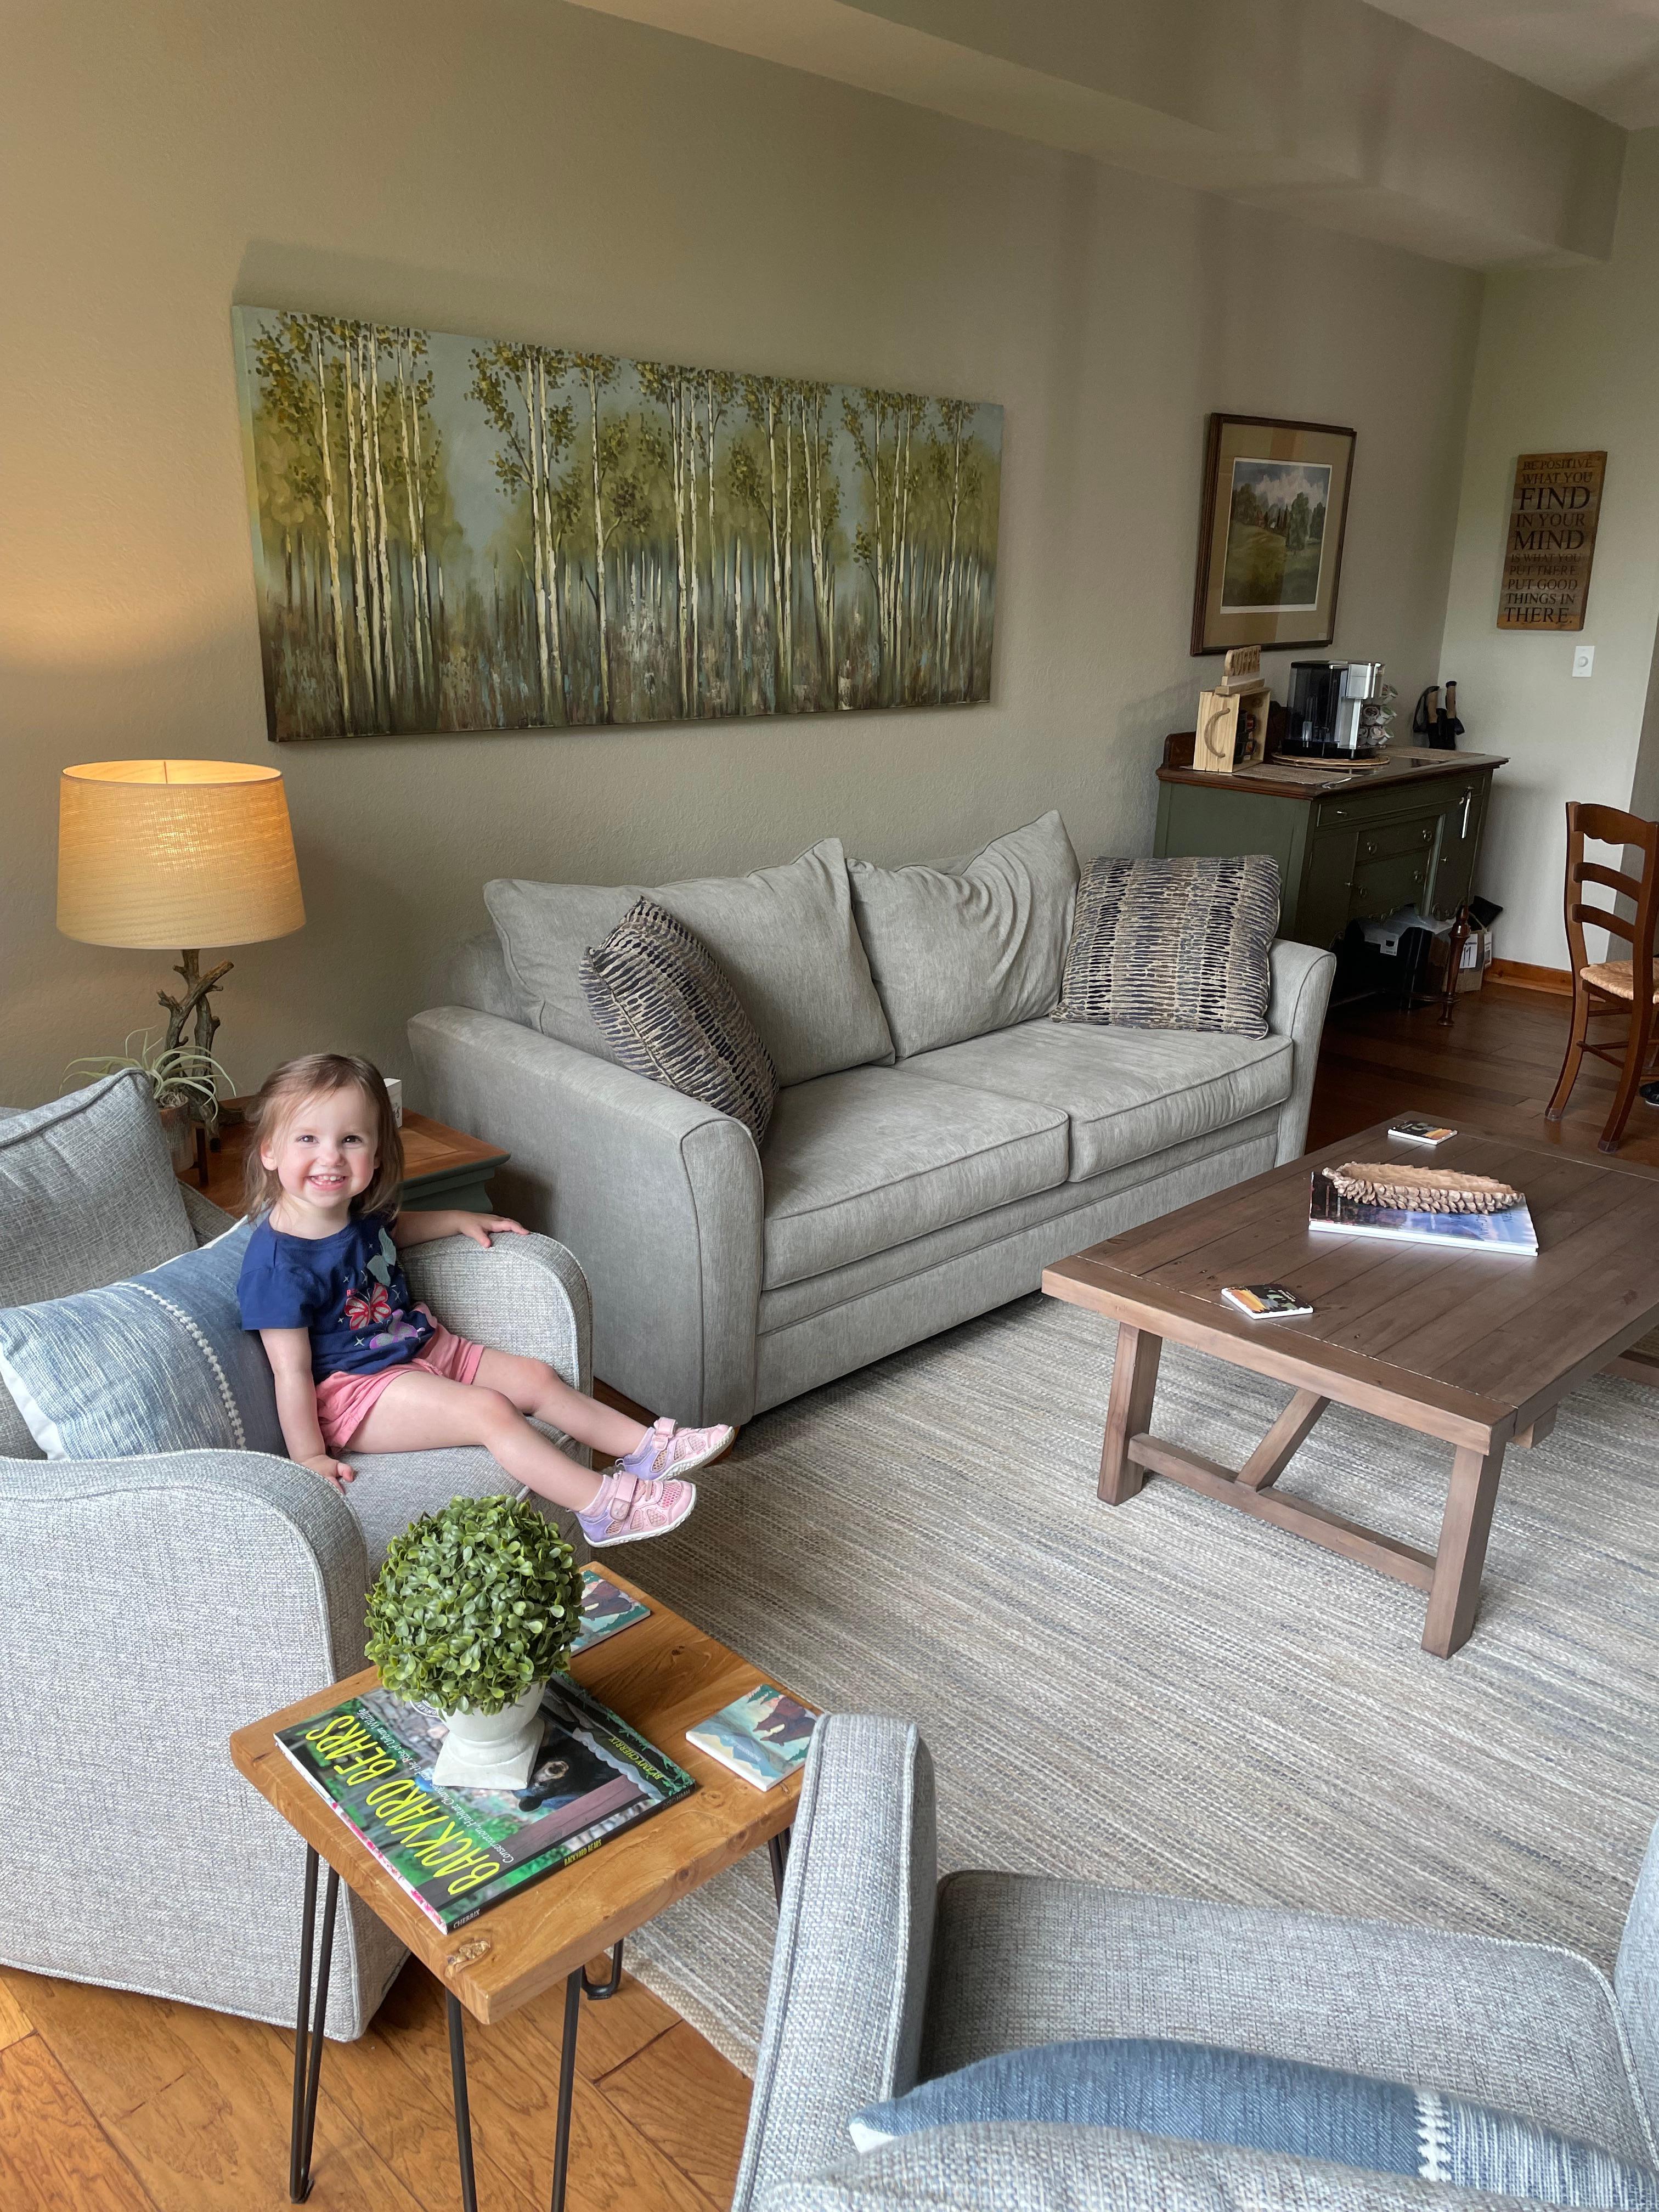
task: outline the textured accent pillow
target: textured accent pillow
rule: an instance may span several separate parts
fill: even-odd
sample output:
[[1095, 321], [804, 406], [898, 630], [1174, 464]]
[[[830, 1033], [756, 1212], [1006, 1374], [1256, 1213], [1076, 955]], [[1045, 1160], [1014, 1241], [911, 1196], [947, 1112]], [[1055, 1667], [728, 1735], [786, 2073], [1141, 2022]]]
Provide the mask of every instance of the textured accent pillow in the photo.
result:
[[780, 1085], [768, 1051], [726, 975], [696, 937], [667, 911], [642, 896], [603, 943], [585, 955], [580, 975], [594, 1020], [620, 1065], [716, 1109], [745, 1124], [759, 1145], [766, 1134]]
[[1279, 915], [1280, 886], [1277, 863], [1268, 855], [1221, 858], [1095, 859], [1081, 875], [1060, 996], [1051, 1018], [1070, 1022], [1266, 1036], [1271, 985], [1270, 953]]
[[[132, 1274], [191, 1249], [195, 1242], [149, 1084], [130, 1070], [0, 1121], [0, 1306], [47, 1300]], [[20, 1411], [0, 1389], [0, 1456], [38, 1456], [38, 1450]]]
[[245, 1219], [210, 1243], [128, 1279], [57, 1300], [0, 1310], [0, 1375], [48, 1458], [116, 1458], [195, 1449], [226, 1449], [286, 1455], [270, 1370], [258, 1334], [242, 1328], [236, 1286], [252, 1224]]
[[1059, 997], [1063, 961], [1079, 877], [1079, 863], [1060, 815], [1053, 811], [1036, 822], [1001, 836], [963, 862], [884, 870], [856, 859], [847, 862], [855, 915], [896, 1050], [902, 1058], [1012, 1025], [1050, 1012]]
[[585, 954], [645, 896], [695, 933], [724, 971], [765, 1044], [781, 1084], [793, 1084], [852, 1066], [893, 1060], [893, 1046], [852, 912], [844, 855], [839, 841], [830, 837], [783, 865], [735, 878], [695, 879], [655, 889], [540, 884], [505, 878], [485, 884], [485, 898], [502, 947], [523, 1022], [545, 1034], [599, 1056], [617, 1056], [590, 1018], [582, 968]]
[[1659, 2176], [1524, 2119], [1435, 2092], [1256, 2054], [1170, 2040], [1127, 2039], [1062, 2043], [1000, 2054], [921, 2085], [904, 2097], [866, 2107], [848, 2124], [860, 2152], [903, 2135], [964, 2122], [1051, 2122], [1117, 2128], [1143, 2134], [1261, 2150], [1553, 2203], [1655, 2212], [1659, 2206]]

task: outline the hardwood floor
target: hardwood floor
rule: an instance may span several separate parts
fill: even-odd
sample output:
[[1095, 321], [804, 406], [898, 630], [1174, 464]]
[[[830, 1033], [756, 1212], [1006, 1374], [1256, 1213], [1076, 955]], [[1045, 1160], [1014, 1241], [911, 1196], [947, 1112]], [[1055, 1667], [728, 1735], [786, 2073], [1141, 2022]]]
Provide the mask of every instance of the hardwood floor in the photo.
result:
[[[0, 2204], [15, 2212], [273, 2212], [285, 2204], [292, 2034], [191, 2008], [0, 1969]], [[1443, 1030], [1432, 1006], [1406, 1015], [1365, 1003], [1336, 1009], [1327, 1025], [1308, 1142], [1318, 1147], [1395, 1111], [1417, 1107], [1459, 1123], [1518, 1133], [1592, 1158], [1614, 1085], [1612, 1070], [1587, 1062], [1565, 1122], [1553, 1129], [1540, 1119], [1564, 1051], [1569, 1000], [1545, 991], [1493, 984], [1459, 1000], [1454, 1027]], [[583, 2009], [569, 2199], [574, 2212], [714, 2212], [729, 2203], [746, 2118], [748, 2081], [630, 1976], [616, 2000]], [[436, 1985], [411, 1965], [362, 2040], [325, 2051], [312, 2202], [329, 2212], [449, 2212], [459, 2201], [445, 2030]], [[483, 2212], [529, 2212], [547, 2203], [562, 2005], [556, 1995], [467, 2039]], [[1659, 1174], [1659, 1112], [1638, 1103], [1619, 1159]]]

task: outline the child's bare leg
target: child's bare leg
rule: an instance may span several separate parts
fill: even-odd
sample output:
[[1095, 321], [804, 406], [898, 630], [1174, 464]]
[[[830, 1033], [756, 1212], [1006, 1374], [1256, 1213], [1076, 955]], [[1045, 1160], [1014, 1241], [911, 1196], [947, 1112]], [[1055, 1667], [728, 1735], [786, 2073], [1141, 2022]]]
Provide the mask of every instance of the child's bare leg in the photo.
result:
[[586, 1510], [598, 1497], [603, 1478], [575, 1463], [529, 1424], [502, 1391], [478, 1383], [465, 1384], [412, 1365], [401, 1371], [384, 1389], [347, 1448], [369, 1453], [404, 1452], [472, 1443], [486, 1449], [507, 1473], [539, 1494], [573, 1510]]
[[486, 1348], [477, 1371], [476, 1384], [499, 1392], [522, 1413], [536, 1414], [575, 1440], [617, 1459], [636, 1450], [648, 1432], [640, 1423], [571, 1388], [544, 1362]]

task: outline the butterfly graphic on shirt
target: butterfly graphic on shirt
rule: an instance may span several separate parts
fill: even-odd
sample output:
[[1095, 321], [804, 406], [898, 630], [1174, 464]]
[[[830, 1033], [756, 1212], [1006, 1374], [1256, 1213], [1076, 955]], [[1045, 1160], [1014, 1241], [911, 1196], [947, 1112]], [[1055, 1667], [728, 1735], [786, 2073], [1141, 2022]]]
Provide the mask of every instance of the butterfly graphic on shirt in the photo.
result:
[[360, 1330], [390, 1320], [392, 1310], [387, 1287], [377, 1284], [370, 1290], [353, 1290], [346, 1294], [343, 1307], [343, 1318], [347, 1326], [353, 1330]]

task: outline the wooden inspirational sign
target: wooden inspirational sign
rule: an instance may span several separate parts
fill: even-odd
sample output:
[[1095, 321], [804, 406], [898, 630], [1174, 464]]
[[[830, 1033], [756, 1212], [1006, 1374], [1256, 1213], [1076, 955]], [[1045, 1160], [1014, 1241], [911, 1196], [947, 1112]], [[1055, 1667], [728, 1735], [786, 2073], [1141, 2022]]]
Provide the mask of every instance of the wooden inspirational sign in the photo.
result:
[[1524, 454], [1516, 462], [1497, 627], [1511, 629], [1576, 631], [1583, 627], [1606, 459], [1606, 452]]

